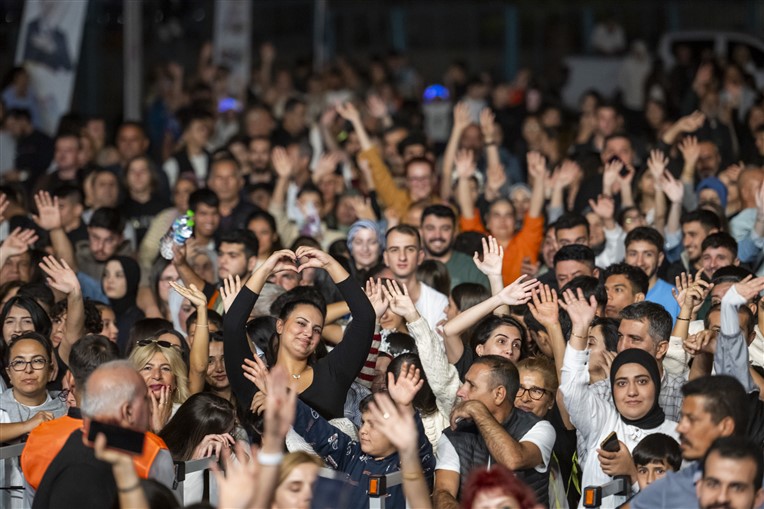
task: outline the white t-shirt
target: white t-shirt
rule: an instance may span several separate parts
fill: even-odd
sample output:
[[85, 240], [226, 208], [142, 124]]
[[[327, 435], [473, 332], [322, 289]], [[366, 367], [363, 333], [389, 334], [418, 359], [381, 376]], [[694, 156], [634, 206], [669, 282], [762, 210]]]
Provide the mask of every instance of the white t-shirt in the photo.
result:
[[[540, 473], [547, 472], [556, 437], [556, 433], [552, 425], [547, 421], [542, 420], [533, 426], [518, 442], [530, 442], [538, 447], [542, 457], [542, 462], [533, 468]], [[460, 460], [457, 452], [453, 445], [444, 433], [440, 438], [437, 445], [436, 454], [437, 461], [436, 466], [436, 470], [447, 470], [460, 473]], [[489, 462], [492, 460], [489, 455]]]
[[439, 322], [446, 319], [446, 315], [445, 310], [448, 305], [448, 298], [443, 294], [423, 283], [420, 283], [420, 294], [415, 306], [420, 315], [424, 317], [430, 327], [434, 330]]

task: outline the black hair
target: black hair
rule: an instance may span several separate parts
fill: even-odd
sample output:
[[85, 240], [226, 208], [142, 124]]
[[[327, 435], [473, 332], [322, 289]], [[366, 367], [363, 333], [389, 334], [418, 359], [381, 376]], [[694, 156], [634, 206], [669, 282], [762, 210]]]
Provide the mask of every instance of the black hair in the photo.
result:
[[500, 316], [491, 314], [485, 317], [476, 324], [470, 343], [472, 349], [476, 350], [477, 346], [485, 344], [496, 328], [505, 325], [515, 327], [519, 333], [522, 346], [527, 343], [527, 335], [525, 327], [516, 319], [510, 316]]
[[29, 297], [29, 298], [33, 299], [45, 309], [51, 310], [55, 304], [55, 298], [53, 292], [49, 287], [42, 283], [26, 283], [20, 287], [17, 293], [17, 296]]
[[[17, 295], [8, 300], [0, 313], [0, 323], [4, 323], [6, 318], [14, 306], [22, 308], [29, 312], [34, 326], [34, 331], [44, 336], [49, 338], [52, 330], [52, 324], [50, 318], [42, 307], [33, 299], [29, 297]], [[0, 343], [8, 343], [12, 338], [0, 338], [3, 339]]]
[[748, 437], [738, 436], [718, 437], [711, 445], [705, 455], [701, 463], [701, 469], [704, 478], [708, 460], [711, 454], [715, 453], [722, 458], [741, 460], [749, 459], [753, 461], [756, 466], [753, 478], [754, 492], [758, 492], [762, 487], [762, 479], [764, 475], [764, 458], [761, 445]]
[[208, 188], [203, 188], [195, 191], [190, 194], [188, 204], [189, 209], [195, 212], [200, 204], [204, 204], [217, 210], [221, 202], [215, 192]]
[[53, 345], [49, 337], [34, 331], [26, 331], [12, 338], [8, 344], [4, 357], [5, 366], [9, 366], [11, 352], [15, 344], [23, 340], [31, 340], [37, 342], [43, 346], [46, 352], [47, 360], [52, 363], [53, 357]]
[[67, 183], [57, 186], [51, 193], [52, 196], [61, 199], [69, 199], [74, 201], [79, 204], [84, 204], [84, 198], [82, 190], [79, 186]]
[[494, 355], [485, 355], [487, 356], [477, 357], [472, 366], [481, 364], [489, 367], [493, 379], [497, 386], [501, 385], [505, 387], [508, 401], [514, 402], [519, 388], [519, 374], [515, 365], [510, 361], [502, 356]]
[[555, 254], [553, 262], [555, 266], [559, 263], [565, 261], [578, 261], [583, 263], [593, 269], [595, 266], [595, 255], [591, 248], [583, 245], [572, 244], [561, 247]]
[[642, 322], [647, 321], [648, 325], [648, 333], [656, 342], [656, 347], [659, 342], [669, 341], [672, 329], [672, 317], [661, 304], [647, 301], [640, 301], [627, 306], [621, 311], [620, 316], [621, 320], [633, 320]]
[[663, 433], [653, 433], [645, 437], [636, 445], [632, 451], [632, 456], [635, 466], [645, 466], [655, 462], [666, 462], [673, 471], [677, 472], [681, 468], [682, 458], [681, 450], [677, 441], [673, 438]]
[[473, 256], [475, 252], [482, 252], [482, 239], [486, 239], [486, 235], [482, 233], [474, 231], [466, 231], [458, 234], [454, 239], [453, 250], [465, 254], [469, 256]]
[[711, 282], [715, 285], [718, 285], [724, 283], [737, 283], [741, 281], [746, 277], [750, 276], [754, 276], [753, 272], [743, 267], [731, 265], [729, 266], [722, 267], [715, 271]]
[[725, 248], [731, 252], [734, 258], [737, 258], [738, 252], [738, 243], [731, 235], [725, 232], [717, 232], [707, 236], [703, 241], [701, 247], [701, 251], [711, 248]]
[[418, 164], [423, 164], [427, 166], [430, 170], [431, 176], [434, 176], [435, 170], [434, 166], [431, 160], [425, 157], [415, 157], [405, 162], [404, 168], [404, 175], [408, 175], [408, 171], [411, 166]]
[[438, 260], [430, 259], [426, 259], [416, 268], [416, 278], [421, 282], [431, 287], [437, 291], [447, 296], [450, 294], [451, 279], [447, 268], [444, 263]]
[[288, 98], [284, 105], [284, 113], [288, 113], [292, 111], [300, 105], [306, 106], [306, 102], [302, 99], [296, 96], [291, 96], [293, 97]]
[[722, 229], [722, 224], [718, 215], [711, 211], [706, 209], [697, 209], [683, 214], [680, 221], [682, 225], [692, 222], [699, 222], [706, 231], [707, 232], [713, 229], [720, 230]]
[[218, 249], [222, 243], [242, 244], [244, 248], [244, 252], [247, 259], [253, 257], [257, 257], [259, 250], [259, 244], [257, 238], [253, 232], [245, 229], [234, 229], [236, 230], [225, 231], [220, 235], [220, 239], [217, 245]]
[[577, 290], [581, 289], [587, 302], [591, 296], [594, 295], [598, 306], [605, 306], [607, 303], [607, 295], [604, 286], [599, 279], [593, 276], [580, 275], [567, 282], [562, 288], [558, 294], [563, 295], [567, 290], [571, 290], [575, 294], [577, 294]]
[[628, 233], [624, 242], [624, 246], [628, 249], [628, 246], [633, 242], [640, 241], [644, 241], [654, 245], [659, 253], [663, 253], [664, 249], [664, 236], [654, 228], [646, 226], [638, 227]]
[[21, 119], [26, 121], [31, 122], [31, 113], [29, 109], [23, 108], [9, 108], [6, 114], [6, 118]]
[[[223, 331], [223, 320], [221, 315], [217, 312], [213, 310], [207, 310], [207, 319], [208, 323], [215, 325], [218, 331]], [[198, 317], [198, 313], [199, 312], [195, 311], [190, 314], [186, 320], [185, 327], [186, 325], [186, 331], [190, 330], [192, 324], [196, 323]]]
[[685, 400], [692, 396], [703, 397], [704, 411], [710, 414], [712, 420], [716, 425], [729, 416], [734, 422], [733, 436], [746, 437], [749, 416], [749, 409], [748, 397], [741, 383], [734, 377], [727, 375], [710, 375], [697, 378], [684, 384], [681, 390]]
[[430, 205], [425, 208], [422, 213], [421, 219], [423, 224], [425, 218], [431, 215], [441, 218], [445, 218], [451, 220], [452, 224], [456, 226], [456, 220], [457, 218], [453, 208], [446, 205], [440, 204], [433, 204], [435, 205]]
[[71, 348], [68, 367], [74, 378], [76, 385], [80, 390], [84, 389], [86, 380], [95, 369], [106, 362], [119, 359], [119, 348], [107, 338], [99, 334], [88, 334], [78, 339]]
[[165, 441], [175, 461], [186, 461], [190, 459], [196, 447], [206, 435], [230, 433], [233, 431], [236, 419], [235, 407], [227, 400], [210, 393], [202, 392], [190, 396], [180, 407], [158, 435]]
[[414, 353], [405, 353], [394, 357], [388, 366], [387, 373], [393, 373], [396, 379], [400, 376], [404, 364], [409, 365], [413, 365], [420, 371], [420, 375], [424, 382], [422, 387], [415, 396], [413, 402], [413, 407], [417, 410], [424, 416], [430, 415], [434, 413], [438, 410], [436, 398], [428, 382], [425, 371], [418, 354]]
[[395, 358], [406, 353], [413, 353], [418, 354], [418, 351], [415, 340], [409, 334], [400, 332], [392, 332], [386, 336], [386, 341], [388, 344], [388, 353], [394, 358]]
[[396, 149], [398, 154], [402, 156], [406, 148], [410, 146], [421, 145], [425, 147], [426, 151], [428, 147], [428, 142], [427, 137], [423, 134], [419, 132], [413, 132], [405, 137], [397, 144]]
[[649, 289], [649, 279], [647, 275], [644, 271], [637, 267], [622, 262], [610, 265], [603, 273], [603, 279], [606, 283], [608, 278], [614, 275], [623, 275], [630, 283], [632, 287], [632, 293], [634, 294], [642, 292], [645, 296]]
[[618, 336], [618, 331], [620, 324], [620, 319], [604, 317], [595, 317], [590, 324], [590, 329], [599, 326], [602, 328], [603, 335], [606, 350], [612, 352], [617, 352]]
[[[305, 286], [298, 286], [280, 295], [272, 303], [270, 309], [271, 314], [277, 316], [279, 320], [286, 321], [299, 305], [308, 305], [313, 307], [318, 310], [324, 319], [326, 316], [326, 301], [324, 297], [315, 287]], [[269, 365], [274, 365], [277, 361], [280, 342], [280, 337], [275, 331], [275, 323], [274, 325], [274, 332], [265, 351]], [[309, 363], [313, 363], [319, 358], [323, 357], [327, 352], [324, 342], [320, 340], [313, 356], [309, 359]]]
[[176, 114], [176, 116], [180, 122], [182, 131], [185, 131], [190, 128], [191, 124], [196, 121], [207, 121], [213, 118], [211, 114], [203, 109], [192, 107], [188, 107], [180, 109]]
[[88, 227], [98, 227], [106, 229], [116, 234], [122, 235], [125, 228], [125, 219], [116, 208], [102, 207], [93, 211]]
[[574, 213], [565, 213], [556, 220], [555, 225], [555, 231], [566, 230], [572, 229], [580, 226], [584, 226], [588, 237], [589, 233], [589, 223], [583, 215]]
[[257, 351], [256, 347], [266, 354], [266, 362], [270, 367], [275, 363], [275, 359], [268, 357], [272, 357], [270, 350], [271, 339], [276, 333], [276, 318], [272, 316], [260, 316], [247, 322], [246, 327], [246, 333], [252, 347], [253, 352]]
[[217, 156], [213, 158], [210, 164], [208, 173], [207, 178], [207, 182], [212, 177], [213, 171], [215, 167], [224, 164], [230, 164], [234, 167], [236, 175], [240, 177], [241, 171], [241, 167], [237, 159], [231, 155], [229, 151], [216, 151]]
[[415, 237], [418, 249], [421, 249], [422, 243], [420, 234], [418, 228], [412, 226], [407, 224], [399, 224], [387, 230], [385, 237], [385, 244], [389, 247], [389, 238], [392, 233], [397, 233], [401, 234]]
[[463, 311], [491, 297], [491, 292], [484, 285], [477, 283], [465, 282], [454, 287], [451, 291], [451, 297], [459, 311]]
[[[754, 331], [756, 323], [756, 317], [748, 306], [741, 306], [737, 308], [738, 318], [740, 326], [746, 340], [749, 338]], [[709, 308], [705, 317], [704, 322], [705, 329], [709, 329], [709, 318], [712, 312], [721, 312], [721, 303], [716, 303]], [[746, 327], [743, 329], [740, 317], [741, 314], [746, 317]]]

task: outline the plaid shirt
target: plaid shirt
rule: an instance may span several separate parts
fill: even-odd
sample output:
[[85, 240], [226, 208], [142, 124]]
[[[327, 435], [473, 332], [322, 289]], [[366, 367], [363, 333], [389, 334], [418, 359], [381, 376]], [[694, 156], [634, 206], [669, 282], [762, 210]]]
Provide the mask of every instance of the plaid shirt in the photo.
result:
[[[681, 391], [682, 387], [686, 381], [682, 378], [669, 374], [664, 370], [661, 381], [661, 390], [659, 400], [659, 404], [663, 410], [667, 419], [675, 422], [679, 421], [683, 397]], [[612, 401], [610, 382], [609, 377], [590, 385], [590, 389], [599, 397], [605, 400]]]

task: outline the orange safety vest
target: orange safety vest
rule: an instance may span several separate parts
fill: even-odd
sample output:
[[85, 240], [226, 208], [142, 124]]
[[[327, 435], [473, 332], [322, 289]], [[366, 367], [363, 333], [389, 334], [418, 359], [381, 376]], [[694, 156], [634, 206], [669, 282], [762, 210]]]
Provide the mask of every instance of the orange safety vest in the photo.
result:
[[[48, 467], [61, 450], [72, 433], [82, 427], [82, 420], [73, 418], [69, 416], [65, 416], [40, 424], [30, 434], [21, 455], [21, 468], [27, 483], [36, 490], [39, 486]], [[162, 438], [150, 432], [146, 432], [143, 453], [139, 456], [133, 457], [133, 463], [139, 478], [147, 479], [152, 465], [157, 455], [161, 449], [168, 449]]]

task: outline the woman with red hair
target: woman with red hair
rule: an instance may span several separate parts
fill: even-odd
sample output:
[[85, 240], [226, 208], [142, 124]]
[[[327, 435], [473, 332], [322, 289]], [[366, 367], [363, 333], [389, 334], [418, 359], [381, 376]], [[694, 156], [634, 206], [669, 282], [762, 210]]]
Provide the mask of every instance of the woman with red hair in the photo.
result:
[[508, 469], [500, 464], [493, 464], [490, 469], [482, 468], [474, 470], [470, 475], [463, 492], [461, 505], [462, 509], [533, 509], [537, 507], [534, 492]]

